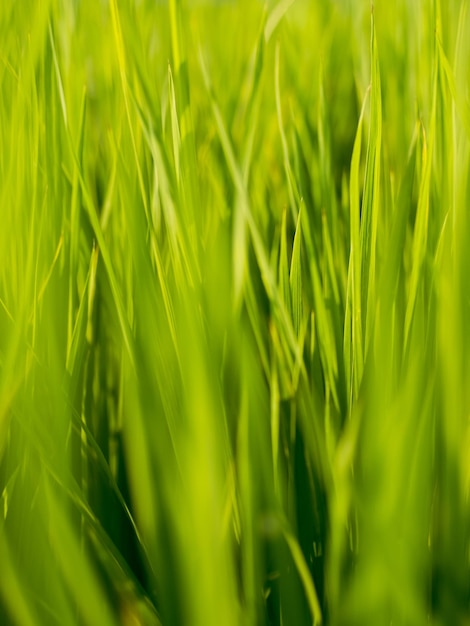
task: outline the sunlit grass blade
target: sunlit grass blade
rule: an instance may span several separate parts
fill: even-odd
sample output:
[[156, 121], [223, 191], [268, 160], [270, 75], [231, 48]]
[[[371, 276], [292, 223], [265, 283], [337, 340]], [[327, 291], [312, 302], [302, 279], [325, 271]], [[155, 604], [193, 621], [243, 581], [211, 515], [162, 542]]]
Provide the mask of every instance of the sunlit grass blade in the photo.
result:
[[276, 46], [275, 57], [275, 82], [276, 104], [277, 114], [283, 152], [284, 162], [284, 167], [286, 172], [289, 194], [290, 206], [293, 217], [296, 220], [298, 216], [298, 209], [300, 201], [300, 194], [296, 183], [290, 158], [286, 134], [285, 134], [281, 103], [280, 78], [280, 45], [278, 41]]
[[268, 16], [264, 31], [264, 35], [267, 42], [270, 40], [275, 30], [292, 4], [296, 1], [294, 0], [280, 0], [276, 4], [271, 10]]
[[374, 321], [376, 302], [376, 285], [377, 233], [379, 220], [380, 196], [382, 124], [382, 101], [378, 52], [374, 21], [374, 17], [372, 13], [371, 24], [371, 81], [370, 104], [370, 122], [364, 179], [364, 185], [361, 209], [361, 269], [362, 307], [365, 335], [365, 353], [367, 351]]
[[405, 345], [407, 345], [420, 283], [420, 279], [427, 248], [431, 177], [432, 167], [432, 158], [434, 145], [436, 93], [437, 89], [437, 67], [434, 82], [433, 105], [431, 115], [431, 125], [428, 133], [422, 128], [423, 147], [422, 152], [422, 169], [418, 200], [413, 242], [413, 263], [411, 273], [404, 329], [405, 333]]
[[[80, 186], [78, 174], [75, 167], [73, 179], [71, 211], [70, 248], [70, 270], [71, 276], [75, 276], [78, 271], [80, 239], [79, 241], [81, 219], [80, 210]], [[72, 346], [73, 337], [74, 317], [76, 310], [76, 295], [75, 291], [76, 287], [73, 280], [69, 280], [68, 328], [68, 347], [67, 351], [69, 354]], [[86, 109], [86, 104], [87, 100], [86, 89], [84, 88], [83, 93], [78, 134], [78, 143], [76, 151], [79, 159], [83, 161], [83, 152], [85, 131]]]
[[197, 250], [197, 243], [195, 239], [193, 230], [196, 221], [200, 220], [200, 193], [197, 175], [197, 164], [193, 117], [191, 107], [188, 65], [185, 33], [182, 14], [181, 0], [170, 0], [169, 5], [172, 54], [174, 67], [178, 117], [181, 136], [181, 158], [184, 171], [185, 192], [183, 197], [191, 240], [194, 249]]

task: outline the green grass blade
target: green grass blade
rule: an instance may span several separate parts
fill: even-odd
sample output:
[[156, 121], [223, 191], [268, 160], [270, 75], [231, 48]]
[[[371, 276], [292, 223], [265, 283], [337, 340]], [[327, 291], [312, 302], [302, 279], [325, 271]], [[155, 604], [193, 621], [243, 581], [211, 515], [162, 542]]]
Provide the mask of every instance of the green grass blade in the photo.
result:
[[300, 209], [294, 238], [289, 279], [292, 302], [293, 328], [298, 338], [304, 321], [303, 312], [302, 281], [301, 262], [301, 232], [302, 206]]
[[362, 307], [365, 324], [365, 352], [367, 352], [371, 337], [374, 320], [376, 303], [376, 278], [377, 234], [379, 219], [380, 195], [381, 161], [382, 126], [382, 101], [378, 52], [373, 13], [371, 23], [371, 87], [370, 124], [366, 159], [363, 198], [361, 210], [361, 243]]

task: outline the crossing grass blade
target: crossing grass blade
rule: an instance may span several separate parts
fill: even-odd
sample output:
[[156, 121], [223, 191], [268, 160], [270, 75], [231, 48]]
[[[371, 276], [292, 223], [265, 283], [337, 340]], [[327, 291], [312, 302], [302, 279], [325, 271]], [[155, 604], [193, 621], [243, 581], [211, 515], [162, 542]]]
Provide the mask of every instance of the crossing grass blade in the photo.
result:
[[293, 559], [298, 570], [306, 593], [313, 620], [314, 626], [320, 625], [322, 622], [322, 616], [321, 609], [315, 588], [303, 554], [294, 536], [286, 530], [284, 532], [286, 540], [293, 557]]
[[111, 609], [104, 595], [98, 578], [87, 560], [82, 557], [79, 544], [69, 523], [65, 518], [63, 512], [57, 504], [55, 496], [49, 484], [45, 481], [45, 496], [50, 519], [56, 528], [55, 537], [51, 542], [52, 551], [56, 558], [70, 592], [75, 595], [79, 610], [85, 620], [91, 623], [97, 620], [104, 624], [109, 625], [113, 624], [114, 620]]

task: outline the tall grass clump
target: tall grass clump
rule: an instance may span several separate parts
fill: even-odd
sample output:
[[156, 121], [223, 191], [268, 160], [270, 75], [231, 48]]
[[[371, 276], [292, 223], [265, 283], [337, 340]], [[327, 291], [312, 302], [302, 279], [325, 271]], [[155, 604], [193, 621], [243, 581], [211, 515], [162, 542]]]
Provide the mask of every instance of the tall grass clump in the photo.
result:
[[470, 623], [470, 219], [470, 8], [468, 0], [374, 3], [325, 0], [214, 1], [152, 0], [3, 0], [0, 13], [0, 623], [24, 626], [81, 624], [106, 626], [355, 625], [463, 626]]

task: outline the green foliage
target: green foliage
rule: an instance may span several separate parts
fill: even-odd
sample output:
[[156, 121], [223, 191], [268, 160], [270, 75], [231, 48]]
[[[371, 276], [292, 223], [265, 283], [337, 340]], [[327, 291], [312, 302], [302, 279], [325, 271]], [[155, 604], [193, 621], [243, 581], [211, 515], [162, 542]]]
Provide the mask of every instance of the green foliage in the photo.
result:
[[376, 3], [375, 7], [343, 0], [212, 1], [44, 0], [37, 2], [3, 1], [0, 12], [0, 623], [17, 625], [124, 624], [178, 626], [347, 624], [462, 625], [470, 623], [470, 304], [467, 284], [470, 273], [470, 6], [468, 0]]

